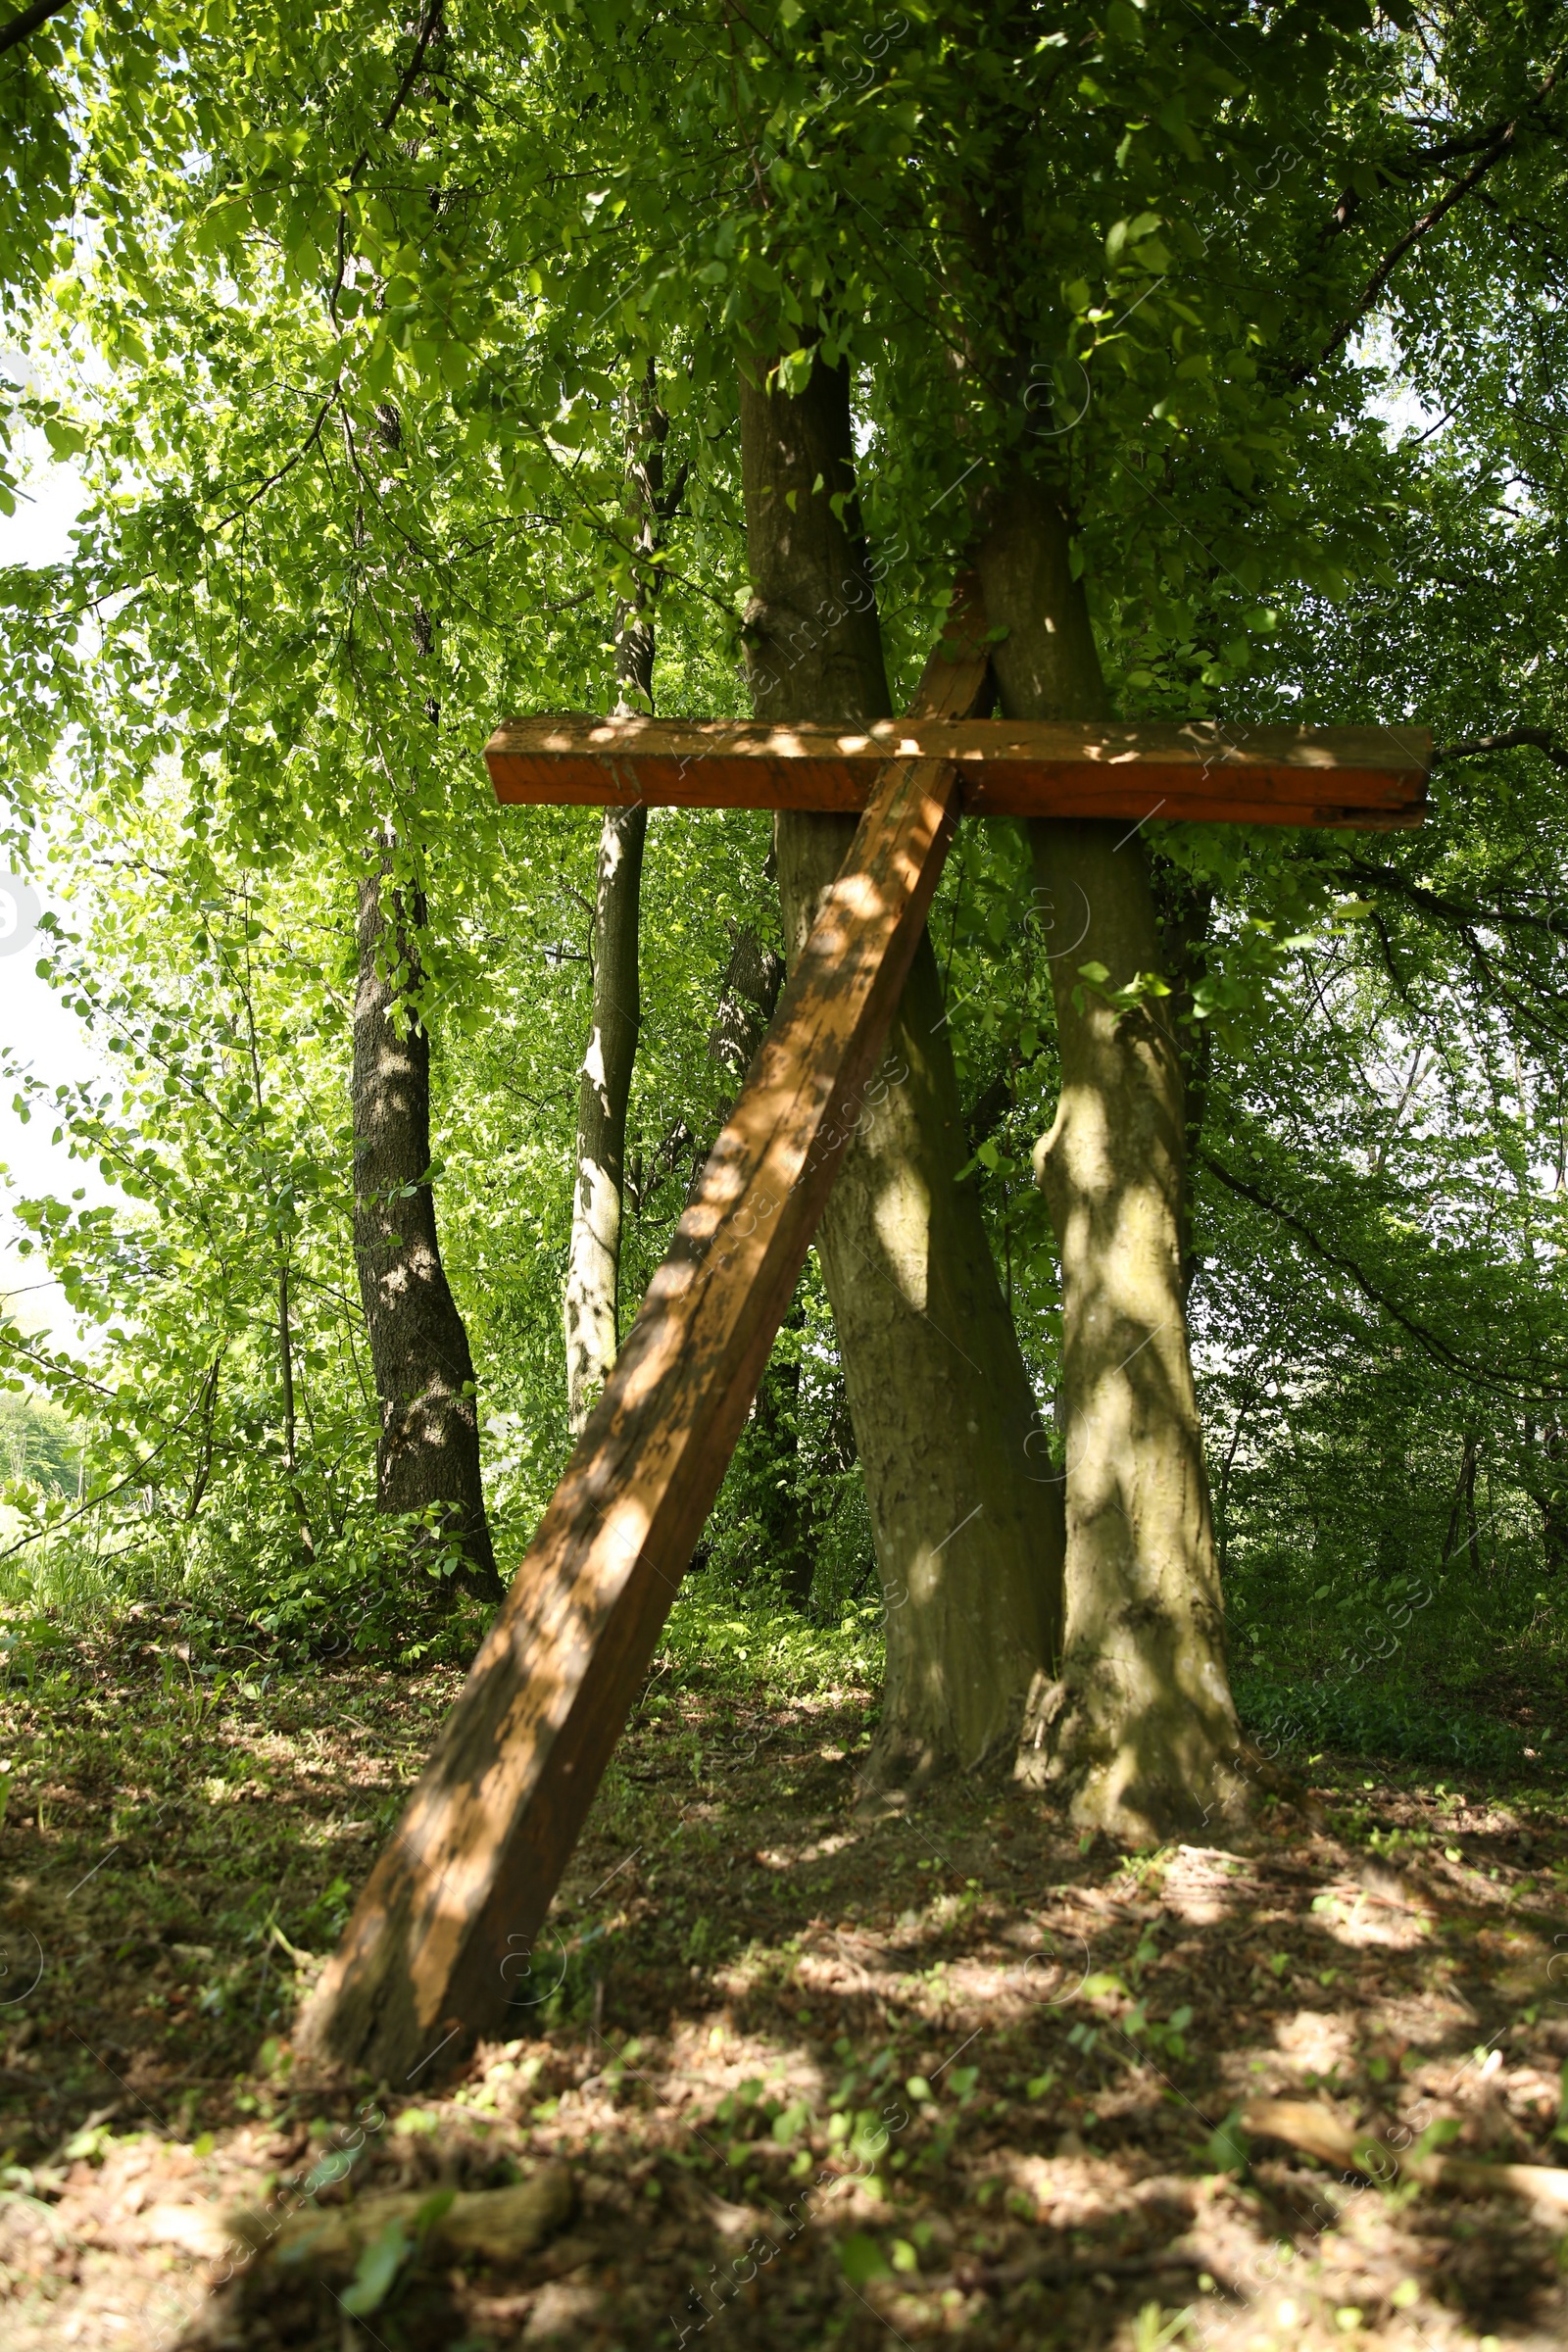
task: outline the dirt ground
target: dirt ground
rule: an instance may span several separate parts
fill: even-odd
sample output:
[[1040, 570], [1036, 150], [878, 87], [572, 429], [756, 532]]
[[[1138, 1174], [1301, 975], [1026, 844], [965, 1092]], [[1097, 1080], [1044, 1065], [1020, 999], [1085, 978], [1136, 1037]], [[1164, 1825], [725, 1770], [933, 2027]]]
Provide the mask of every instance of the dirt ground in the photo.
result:
[[[0, 2334], [6, 2352], [81, 2347], [573, 2347], [894, 2345], [1274, 2352], [1308, 2346], [1556, 2347], [1568, 2338], [1568, 2214], [1520, 2196], [1376, 2184], [1240, 2131], [1238, 2112], [1262, 2096], [1312, 2098], [1405, 2144], [1484, 2157], [1553, 2165], [1568, 2039], [1568, 1801], [1547, 1786], [1489, 1803], [1477, 1788], [1313, 1758], [1299, 1803], [1267, 1798], [1243, 1851], [1185, 1842], [1134, 1857], [1083, 1843], [1047, 1805], [999, 1775], [939, 1791], [904, 1815], [865, 1823], [852, 1805], [870, 1694], [847, 1690], [776, 1705], [652, 1685], [607, 1782], [548, 1931], [517, 1964], [514, 2030], [450, 2078], [328, 2088], [292, 2067], [288, 2022], [422, 1758], [458, 1678], [339, 1666], [212, 1688], [169, 1672], [168, 1649], [74, 1655], [0, 1710], [12, 1792], [0, 1840]], [[540, 2248], [507, 2264], [435, 2260], [416, 2228], [352, 2283], [285, 2263], [278, 2220], [403, 2188], [472, 2190], [528, 2180], [550, 2158], [569, 2167], [574, 2210]], [[237, 2261], [232, 2216], [244, 2210], [264, 2251]]]

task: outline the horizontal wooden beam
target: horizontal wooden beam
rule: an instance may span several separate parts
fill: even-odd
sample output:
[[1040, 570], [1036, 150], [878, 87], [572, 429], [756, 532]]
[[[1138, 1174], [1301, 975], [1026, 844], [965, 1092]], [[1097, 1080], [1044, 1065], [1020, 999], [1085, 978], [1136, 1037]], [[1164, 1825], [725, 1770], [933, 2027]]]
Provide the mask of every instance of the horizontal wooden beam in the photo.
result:
[[[551, 1984], [529, 1955], [717, 1490], [796, 1282], [907, 971], [956, 821], [954, 767], [938, 760], [884, 760], [876, 788], [674, 1241], [446, 1724], [394, 1839], [380, 1856], [296, 2031], [299, 2046], [391, 2083], [427, 2085], [486, 2032], [538, 2030], [529, 1995]], [[986, 689], [987, 657], [977, 602], [959, 603], [952, 619], [958, 654], [933, 658], [922, 689], [940, 711], [972, 710]]]
[[951, 760], [958, 769], [961, 810], [967, 814], [1102, 817], [1130, 822], [1151, 818], [1377, 829], [1417, 826], [1424, 810], [1433, 738], [1420, 728], [1289, 727], [1231, 729], [1207, 723], [1099, 726], [994, 719], [898, 718], [854, 733], [823, 726], [567, 714], [509, 720], [495, 731], [484, 752], [498, 800], [504, 803], [646, 805], [858, 812], [865, 808], [883, 762], [891, 757]]

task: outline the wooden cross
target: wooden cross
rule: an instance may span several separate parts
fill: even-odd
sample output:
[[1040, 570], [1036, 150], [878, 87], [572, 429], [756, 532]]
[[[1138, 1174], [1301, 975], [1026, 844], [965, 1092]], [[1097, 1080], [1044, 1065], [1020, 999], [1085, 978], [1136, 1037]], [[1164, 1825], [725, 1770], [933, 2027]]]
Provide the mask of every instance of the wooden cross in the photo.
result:
[[537, 1936], [715, 1495], [794, 1288], [901, 992], [960, 809], [1142, 818], [1166, 813], [1233, 821], [1384, 826], [1419, 823], [1432, 740], [1420, 731], [1030, 726], [976, 716], [990, 694], [983, 612], [972, 589], [956, 601], [946, 641], [930, 659], [909, 718], [857, 732], [644, 719], [549, 718], [510, 722], [486, 750], [500, 799], [863, 809], [864, 813], [693, 1200], [392, 1840], [376, 1862], [341, 1943], [299, 2022], [301, 2048], [368, 2072], [396, 2090], [434, 2079], [481, 2034], [524, 2026], [553, 1981], [533, 1954]]
[[634, 805], [865, 812], [889, 759], [921, 759], [956, 766], [960, 813], [1038, 817], [1161, 818], [1368, 829], [1404, 828], [1421, 823], [1432, 747], [1430, 733], [1417, 729], [1279, 727], [1232, 730], [1210, 723], [1100, 726], [930, 715], [918, 707], [914, 715], [853, 732], [824, 726], [624, 717], [549, 716], [512, 720], [496, 731], [484, 752], [499, 802]]

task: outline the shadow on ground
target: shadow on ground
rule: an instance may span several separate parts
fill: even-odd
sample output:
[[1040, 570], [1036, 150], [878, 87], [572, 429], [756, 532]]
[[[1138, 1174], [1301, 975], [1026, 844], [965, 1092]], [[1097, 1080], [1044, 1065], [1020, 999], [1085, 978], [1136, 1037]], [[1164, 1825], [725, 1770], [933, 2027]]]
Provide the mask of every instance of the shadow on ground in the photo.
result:
[[[1316, 1758], [1300, 1802], [1268, 1801], [1242, 1851], [1183, 1844], [1136, 1857], [1084, 1849], [1041, 1799], [999, 1777], [937, 1792], [906, 1816], [864, 1825], [851, 1806], [868, 1695], [841, 1690], [775, 1707], [653, 1688], [606, 1784], [548, 1933], [516, 1972], [513, 2029], [452, 2079], [388, 2085], [305, 2081], [290, 2064], [287, 2027], [452, 1693], [456, 1678], [338, 1667], [174, 1706], [133, 1653], [80, 1658], [75, 1692], [7, 1700], [16, 1791], [0, 1841], [0, 2331], [10, 2352], [51, 2345], [439, 2348], [546, 2343], [641, 2349], [727, 2335], [750, 2351], [931, 2342], [1150, 2352], [1158, 2346], [1559, 2345], [1568, 2331], [1556, 2232], [1519, 2202], [1379, 2188], [1239, 2134], [1238, 2112], [1261, 2096], [1322, 2098], [1340, 2115], [1494, 2157], [1552, 2163], [1568, 2005], [1553, 1960], [1568, 1849], [1563, 1800], [1545, 1788], [1507, 1800]], [[422, 2257], [417, 2224], [381, 2233], [378, 2263], [321, 2280], [283, 2260], [305, 2216], [397, 2191], [471, 2193], [527, 2179], [551, 2157], [570, 2166], [576, 2209], [541, 2247], [506, 2263]], [[264, 2253], [232, 2266], [227, 2218], [243, 2206]]]

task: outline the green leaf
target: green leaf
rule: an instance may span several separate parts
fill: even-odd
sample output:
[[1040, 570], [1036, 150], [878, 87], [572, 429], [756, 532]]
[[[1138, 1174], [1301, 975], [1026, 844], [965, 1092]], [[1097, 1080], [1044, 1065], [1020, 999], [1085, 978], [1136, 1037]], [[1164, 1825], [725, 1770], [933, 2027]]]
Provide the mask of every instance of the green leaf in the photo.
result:
[[1234, 2106], [1221, 2123], [1209, 2135], [1204, 2144], [1204, 2151], [1209, 2170], [1216, 2173], [1245, 2173], [1250, 2161], [1250, 2142], [1240, 2124], [1241, 2109]]
[[363, 2249], [353, 2278], [340, 2299], [343, 2309], [354, 2317], [364, 2317], [380, 2309], [414, 2244], [400, 2221], [394, 2219]]
[[852, 2286], [859, 2287], [874, 2281], [888, 2279], [894, 2276], [893, 2269], [876, 2240], [863, 2232], [855, 2232], [841, 2241], [839, 2247], [839, 2259], [844, 2275]]

